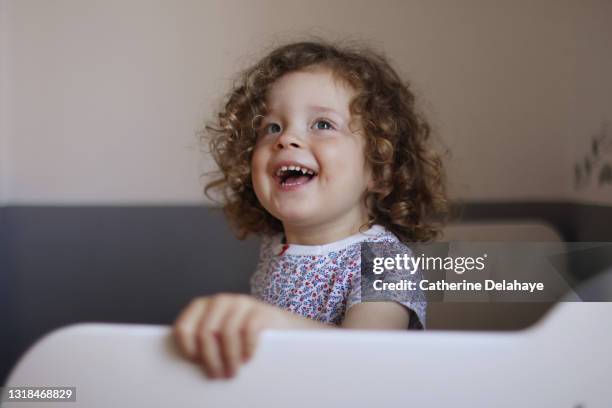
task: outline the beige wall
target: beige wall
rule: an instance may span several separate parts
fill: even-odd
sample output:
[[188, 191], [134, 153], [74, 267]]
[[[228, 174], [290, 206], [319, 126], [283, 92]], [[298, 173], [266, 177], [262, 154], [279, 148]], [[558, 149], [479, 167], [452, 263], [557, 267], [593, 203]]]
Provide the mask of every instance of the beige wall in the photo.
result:
[[[576, 36], [574, 40], [576, 65], [575, 76], [577, 80], [573, 82], [571, 119], [569, 127], [572, 136], [568, 147], [571, 152], [571, 172], [575, 165], [589, 158], [593, 164], [592, 177], [578, 188], [571, 184], [571, 197], [578, 201], [612, 205], [612, 184], [599, 185], [596, 176], [605, 163], [612, 166], [612, 48], [611, 44], [612, 34], [612, 1], [600, 1], [589, 7], [584, 4], [576, 6], [575, 21], [578, 28], [584, 27], [584, 29], [576, 29]], [[598, 159], [592, 153], [592, 140], [603, 138], [607, 141], [599, 147]]]
[[9, 161], [7, 146], [9, 134], [11, 134], [9, 123], [9, 113], [10, 106], [8, 102], [8, 97], [11, 92], [8, 89], [9, 84], [7, 76], [8, 72], [8, 68], [7, 57], [9, 28], [6, 10], [6, 1], [0, 0], [0, 205], [4, 203], [6, 195], [4, 190], [8, 183], [6, 177]]
[[254, 60], [265, 46], [311, 33], [333, 38], [361, 38], [380, 48], [413, 83], [437, 131], [454, 153], [449, 168], [453, 196], [478, 200], [578, 200], [612, 203], [612, 188], [573, 191], [573, 163], [588, 146], [588, 134], [598, 129], [603, 119], [611, 120], [612, 53], [604, 40], [612, 37], [612, 3], [605, 1], [353, 1], [171, 1], [82, 1], [6, 0], [2, 3], [2, 33], [1, 56], [0, 198], [6, 204], [134, 204], [197, 203], [203, 201], [198, 175], [212, 163], [198, 151], [195, 131], [219, 103], [234, 73]]

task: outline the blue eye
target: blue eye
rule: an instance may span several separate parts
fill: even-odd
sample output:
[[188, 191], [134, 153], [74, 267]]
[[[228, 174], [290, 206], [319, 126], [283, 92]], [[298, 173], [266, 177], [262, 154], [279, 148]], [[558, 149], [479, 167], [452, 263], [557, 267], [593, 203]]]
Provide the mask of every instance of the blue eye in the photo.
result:
[[[321, 130], [333, 130], [334, 128], [331, 124], [331, 123], [325, 120], [317, 120], [317, 121], [315, 124], [316, 129]], [[328, 126], [329, 127], [325, 127], [321, 128], [320, 126], [318, 126], [319, 124], [324, 124]]]
[[267, 134], [269, 129], [273, 127], [277, 128], [278, 129], [277, 132], [280, 132], [280, 126], [276, 123], [270, 123], [264, 127], [264, 134]]

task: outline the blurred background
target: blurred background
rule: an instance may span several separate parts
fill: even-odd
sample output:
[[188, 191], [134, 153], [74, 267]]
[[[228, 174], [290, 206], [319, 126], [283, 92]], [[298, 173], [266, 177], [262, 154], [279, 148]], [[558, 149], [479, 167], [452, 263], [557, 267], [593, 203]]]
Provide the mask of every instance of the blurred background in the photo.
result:
[[[490, 1], [484, 0], [388, 1], [227, 1], [154, 1], [0, 0], [0, 310], [3, 322], [0, 337], [0, 385], [19, 355], [45, 332], [73, 322], [98, 321], [170, 324], [191, 297], [223, 291], [246, 292], [258, 249], [258, 239], [236, 241], [221, 214], [204, 196], [202, 173], [215, 167], [199, 146], [197, 132], [219, 107], [235, 75], [276, 45], [314, 35], [334, 40], [362, 40], [381, 51], [410, 83], [438, 138], [452, 153], [446, 164], [457, 218], [447, 231], [446, 239], [507, 240], [612, 241], [612, 1]], [[527, 327], [548, 311], [550, 304], [430, 304], [429, 329], [515, 330]], [[585, 279], [595, 272], [574, 267], [576, 279]]]

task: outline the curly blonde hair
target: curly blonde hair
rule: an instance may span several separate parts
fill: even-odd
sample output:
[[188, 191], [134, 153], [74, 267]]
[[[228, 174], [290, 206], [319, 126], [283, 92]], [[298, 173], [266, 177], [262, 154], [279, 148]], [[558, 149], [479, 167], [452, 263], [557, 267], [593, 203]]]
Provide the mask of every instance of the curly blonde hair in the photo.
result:
[[223, 108], [218, 114], [215, 122], [206, 125], [200, 136], [201, 142], [207, 142], [211, 153], [219, 168], [218, 177], [207, 184], [204, 191], [208, 198], [211, 189], [221, 192], [223, 209], [239, 239], [251, 234], [275, 234], [283, 231], [282, 223], [263, 208], [256, 197], [251, 179], [251, 158], [257, 137], [257, 130], [253, 126], [253, 119], [266, 113], [266, 93], [273, 83], [287, 73], [318, 67], [330, 68], [335, 78], [343, 80], [357, 91], [349, 107], [352, 116], [360, 117], [366, 139], [365, 158], [372, 171], [376, 188], [366, 192], [364, 197], [369, 220], [362, 228], [377, 224], [383, 225], [404, 242], [427, 242], [437, 238], [447, 218], [449, 207], [441, 158], [430, 145], [431, 126], [415, 108], [415, 97], [408, 84], [401, 79], [384, 56], [363, 45], [343, 46], [319, 39], [315, 41], [293, 42], [274, 49], [254, 65], [239, 74]]

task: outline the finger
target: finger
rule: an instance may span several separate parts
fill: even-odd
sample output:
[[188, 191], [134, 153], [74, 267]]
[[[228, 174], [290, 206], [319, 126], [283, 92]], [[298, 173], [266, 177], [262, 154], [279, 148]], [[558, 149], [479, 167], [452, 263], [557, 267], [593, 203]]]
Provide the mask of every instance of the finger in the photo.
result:
[[214, 297], [210, 302], [204, 313], [199, 320], [196, 335], [199, 358], [202, 363], [207, 375], [212, 378], [216, 378], [221, 377], [224, 373], [224, 365], [222, 360], [220, 347], [218, 338], [220, 334], [221, 323], [228, 306], [227, 300], [223, 297]]
[[198, 359], [198, 348], [196, 340], [196, 332], [199, 320], [204, 313], [209, 299], [201, 297], [192, 300], [184, 310], [180, 314], [173, 326], [173, 334], [181, 352], [188, 358], [194, 361]]
[[241, 330], [244, 326], [246, 317], [250, 311], [250, 304], [246, 302], [236, 304], [233, 308], [228, 310], [224, 320], [221, 332], [221, 352], [225, 367], [227, 377], [233, 377], [237, 371], [242, 358], [244, 345], [243, 344], [243, 339], [241, 335]]
[[257, 311], [252, 309], [246, 317], [246, 321], [244, 325], [243, 336], [243, 349], [242, 358], [244, 362], [249, 361], [253, 356], [258, 344], [260, 334], [264, 327], [263, 321]]

